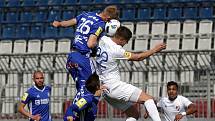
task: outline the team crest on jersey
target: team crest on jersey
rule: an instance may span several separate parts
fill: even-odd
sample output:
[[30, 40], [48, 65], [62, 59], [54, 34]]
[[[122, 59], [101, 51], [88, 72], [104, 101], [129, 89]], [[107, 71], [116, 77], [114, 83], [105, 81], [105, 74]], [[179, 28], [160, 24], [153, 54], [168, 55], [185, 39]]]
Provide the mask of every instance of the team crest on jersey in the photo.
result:
[[82, 98], [76, 102], [76, 105], [80, 108], [81, 108], [88, 102], [83, 98]]
[[98, 36], [100, 35], [103, 30], [101, 27], [99, 27], [96, 32], [95, 35]]
[[28, 95], [28, 93], [24, 93], [24, 94], [21, 99], [23, 101], [25, 101], [27, 99]]

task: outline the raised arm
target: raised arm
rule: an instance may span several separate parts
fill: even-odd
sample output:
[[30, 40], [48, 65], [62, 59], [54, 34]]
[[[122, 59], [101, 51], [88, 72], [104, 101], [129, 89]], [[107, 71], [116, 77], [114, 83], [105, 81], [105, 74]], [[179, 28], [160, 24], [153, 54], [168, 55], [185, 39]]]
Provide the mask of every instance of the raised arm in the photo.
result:
[[72, 26], [77, 24], [77, 22], [76, 18], [74, 18], [69, 20], [63, 21], [55, 21], [51, 24], [55, 27], [65, 27]]
[[130, 52], [132, 53], [127, 52], [126, 54], [129, 54], [127, 55], [129, 60], [134, 61], [141, 61], [146, 58], [152, 55], [157, 52], [159, 52], [164, 49], [166, 48], [166, 44], [165, 43], [162, 43], [158, 44], [153, 48], [147, 51], [141, 52]]

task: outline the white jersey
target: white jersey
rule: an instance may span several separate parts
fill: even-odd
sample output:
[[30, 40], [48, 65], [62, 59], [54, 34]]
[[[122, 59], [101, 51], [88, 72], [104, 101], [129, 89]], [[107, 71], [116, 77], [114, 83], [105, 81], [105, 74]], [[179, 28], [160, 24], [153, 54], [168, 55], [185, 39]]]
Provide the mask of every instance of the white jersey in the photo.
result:
[[120, 80], [120, 75], [118, 66], [118, 62], [119, 62], [118, 58], [124, 58], [124, 56], [125, 50], [121, 47], [123, 46], [118, 45], [114, 42], [112, 41], [110, 37], [104, 36], [100, 39], [99, 44], [99, 46], [97, 52], [97, 56], [96, 61], [98, 69], [98, 74], [103, 84], [106, 83], [114, 83], [109, 81], [112, 80], [116, 80], [114, 81]]
[[[178, 95], [176, 99], [174, 101], [170, 101], [168, 98], [168, 97], [161, 98], [159, 102], [158, 101], [157, 106], [161, 108], [163, 110], [164, 116], [166, 120], [167, 121], [174, 121], [176, 115], [180, 113], [185, 112], [185, 108], [187, 108], [192, 102], [187, 98], [183, 96], [179, 95]], [[185, 116], [179, 121], [187, 121], [187, 117]]]

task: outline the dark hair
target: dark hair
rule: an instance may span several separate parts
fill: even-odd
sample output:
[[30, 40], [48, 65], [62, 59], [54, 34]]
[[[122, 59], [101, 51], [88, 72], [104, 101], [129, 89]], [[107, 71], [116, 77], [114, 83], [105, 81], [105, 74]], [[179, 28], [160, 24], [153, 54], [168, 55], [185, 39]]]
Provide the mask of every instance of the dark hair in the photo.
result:
[[93, 73], [88, 79], [86, 82], [86, 86], [87, 90], [94, 94], [95, 94], [96, 91], [100, 88], [100, 84], [99, 77], [96, 73]]
[[178, 90], [178, 85], [175, 81], [171, 81], [167, 83], [167, 87], [174, 85], [175, 85]]
[[124, 26], [120, 26], [117, 30], [114, 36], [117, 38], [122, 38], [128, 41], [129, 41], [132, 36], [132, 32], [131, 32], [129, 28], [128, 30], [128, 28]]

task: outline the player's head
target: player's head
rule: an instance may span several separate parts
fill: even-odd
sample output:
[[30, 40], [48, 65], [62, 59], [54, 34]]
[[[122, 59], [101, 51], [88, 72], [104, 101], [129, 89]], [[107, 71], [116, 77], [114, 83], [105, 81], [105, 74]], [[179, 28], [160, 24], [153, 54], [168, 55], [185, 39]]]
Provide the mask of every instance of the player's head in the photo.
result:
[[35, 84], [38, 88], [42, 88], [44, 85], [44, 76], [43, 72], [39, 71], [35, 71], [33, 74], [33, 80]]
[[178, 84], [175, 82], [173, 81], [171, 81], [167, 83], [167, 90], [168, 96], [170, 100], [175, 100], [177, 98], [178, 92]]
[[94, 94], [96, 93], [96, 91], [100, 89], [100, 85], [99, 76], [95, 73], [93, 73], [88, 79], [86, 82], [86, 86], [87, 90]]
[[120, 27], [120, 22], [119, 21], [115, 19], [111, 19], [110, 21], [106, 23], [105, 28], [105, 29], [107, 36], [113, 37], [112, 36], [116, 33], [117, 29]]
[[111, 6], [108, 6], [102, 11], [101, 16], [104, 21], [106, 21], [106, 22], [111, 20], [112, 19], [117, 19], [118, 21], [119, 17], [119, 12], [117, 8], [117, 6], [113, 5], [109, 5]]
[[115, 33], [113, 38], [117, 39], [117, 42], [115, 42], [119, 45], [123, 46], [128, 43], [128, 42], [132, 36], [132, 32], [126, 27], [125, 26], [121, 26], [117, 29], [116, 33]]

